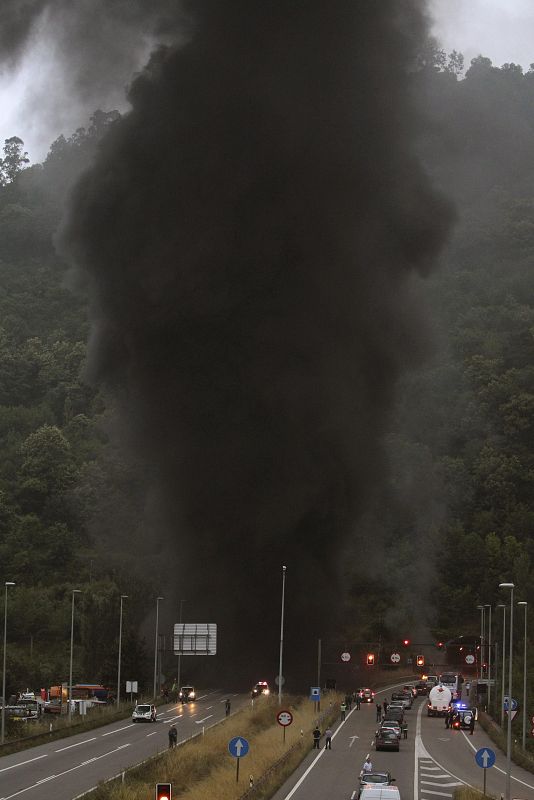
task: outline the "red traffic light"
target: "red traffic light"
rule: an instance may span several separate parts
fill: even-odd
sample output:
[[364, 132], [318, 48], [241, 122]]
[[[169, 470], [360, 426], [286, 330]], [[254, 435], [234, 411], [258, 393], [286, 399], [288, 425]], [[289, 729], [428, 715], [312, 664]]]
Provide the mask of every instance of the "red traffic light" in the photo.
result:
[[403, 645], [406, 647], [410, 644], [410, 640], [408, 639], [404, 639], [403, 641]]
[[437, 643], [437, 647], [438, 649], [442, 649], [444, 645], [444, 643], [440, 641], [438, 642]]
[[425, 659], [423, 655], [418, 655], [416, 659], [417, 666], [422, 667], [420, 666], [424, 666], [425, 662]]
[[367, 656], [367, 665], [374, 665], [375, 663], [375, 654], [373, 653], [368, 653]]
[[156, 786], [155, 796], [155, 800], [172, 800], [172, 783], [157, 783]]

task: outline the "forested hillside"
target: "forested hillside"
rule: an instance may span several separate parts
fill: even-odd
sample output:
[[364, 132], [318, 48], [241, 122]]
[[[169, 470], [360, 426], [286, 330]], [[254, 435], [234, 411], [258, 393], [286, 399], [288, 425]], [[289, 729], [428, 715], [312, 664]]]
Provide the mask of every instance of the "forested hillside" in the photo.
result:
[[[479, 630], [478, 603], [498, 603], [498, 580], [514, 580], [519, 599], [534, 600], [534, 75], [514, 65], [495, 66], [481, 56], [463, 73], [462, 57], [429, 46], [414, 77], [414, 89], [428, 121], [417, 146], [432, 176], [457, 205], [457, 224], [439, 270], [413, 287], [428, 318], [428, 350], [426, 362], [414, 365], [399, 387], [396, 413], [385, 436], [390, 468], [388, 483], [377, 489], [347, 548], [344, 565], [349, 593], [346, 630], [361, 639], [393, 638], [417, 627], [440, 639]], [[28, 167], [21, 140], [8, 140], [1, 169], [0, 210], [0, 557], [4, 579], [18, 583], [11, 597], [9, 675], [34, 686], [65, 679], [72, 587], [85, 590], [78, 601], [83, 622], [76, 636], [75, 679], [114, 681], [119, 594], [128, 594], [123, 674], [141, 680], [143, 646], [138, 629], [156, 588], [133, 572], [131, 541], [141, 542], [148, 524], [141, 469], [119, 448], [120, 436], [109, 437], [114, 423], [112, 401], [83, 378], [89, 328], [83, 287], [72, 287], [66, 266], [55, 252], [54, 240], [67, 190], [75, 177], [89, 163], [99, 139], [117, 115], [96, 112], [89, 127], [53, 143], [45, 163]]]

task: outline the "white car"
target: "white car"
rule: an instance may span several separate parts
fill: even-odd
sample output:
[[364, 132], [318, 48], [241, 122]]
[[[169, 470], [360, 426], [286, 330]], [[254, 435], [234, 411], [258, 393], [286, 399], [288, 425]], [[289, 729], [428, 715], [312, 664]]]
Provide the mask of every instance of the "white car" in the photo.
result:
[[150, 722], [156, 722], [157, 713], [155, 705], [150, 704], [140, 704], [135, 707], [132, 713], [132, 722], [139, 722], [143, 721]]

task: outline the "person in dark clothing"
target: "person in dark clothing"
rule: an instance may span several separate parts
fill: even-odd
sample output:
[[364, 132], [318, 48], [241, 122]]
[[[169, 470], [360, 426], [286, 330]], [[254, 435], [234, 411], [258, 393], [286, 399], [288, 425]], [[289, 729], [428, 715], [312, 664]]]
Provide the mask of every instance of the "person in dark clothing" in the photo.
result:
[[380, 703], [376, 703], [376, 721], [379, 722], [381, 721], [382, 715], [382, 707]]
[[360, 710], [361, 704], [361, 697], [359, 692], [357, 692], [355, 698], [356, 706], [356, 710]]
[[408, 726], [407, 722], [403, 721], [402, 726], [402, 730], [403, 738], [407, 740]]
[[175, 725], [172, 725], [169, 729], [168, 733], [169, 743], [169, 748], [173, 749], [174, 748], [176, 747], [177, 741], [177, 729]]
[[388, 715], [387, 714], [387, 710], [389, 705], [387, 698], [384, 698], [383, 703], [384, 716]]
[[469, 725], [469, 729], [470, 735], [473, 735], [475, 727], [475, 715], [473, 714], [472, 713]]
[[317, 725], [312, 733], [313, 739], [313, 749], [320, 749], [320, 744], [321, 732]]
[[352, 695], [348, 694], [347, 694], [345, 699], [346, 707], [347, 705], [347, 710], [349, 711], [351, 710], [352, 702]]
[[231, 708], [231, 703], [230, 699], [227, 699], [225, 702], [225, 715], [228, 716], [229, 716]]

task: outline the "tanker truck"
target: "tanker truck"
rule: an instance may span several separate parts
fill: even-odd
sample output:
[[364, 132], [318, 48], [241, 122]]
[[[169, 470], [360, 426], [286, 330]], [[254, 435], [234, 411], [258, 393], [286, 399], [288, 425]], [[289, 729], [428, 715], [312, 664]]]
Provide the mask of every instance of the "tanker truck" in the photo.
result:
[[433, 687], [428, 696], [427, 711], [427, 716], [445, 716], [449, 710], [452, 697], [452, 694], [449, 688], [438, 684], [437, 686]]

